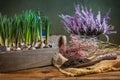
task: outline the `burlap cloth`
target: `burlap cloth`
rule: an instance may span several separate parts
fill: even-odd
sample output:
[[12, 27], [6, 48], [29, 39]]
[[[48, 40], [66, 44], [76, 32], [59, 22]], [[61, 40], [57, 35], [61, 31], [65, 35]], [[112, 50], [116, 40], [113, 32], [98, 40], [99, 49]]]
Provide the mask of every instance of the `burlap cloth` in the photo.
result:
[[100, 73], [112, 71], [116, 71], [120, 70], [120, 49], [113, 48], [109, 49], [111, 48], [107, 48], [103, 50], [102, 49], [95, 52], [95, 54], [101, 54], [102, 52], [102, 54], [110, 52], [114, 52], [118, 54], [117, 59], [115, 60], [103, 60], [91, 66], [84, 67], [80, 68], [65, 68], [63, 69], [59, 67], [64, 63], [64, 62], [68, 60], [69, 59], [67, 59], [60, 54], [61, 53], [56, 53], [53, 58], [53, 65], [59, 69], [59, 71], [63, 73], [68, 76], [77, 76], [91, 74]]

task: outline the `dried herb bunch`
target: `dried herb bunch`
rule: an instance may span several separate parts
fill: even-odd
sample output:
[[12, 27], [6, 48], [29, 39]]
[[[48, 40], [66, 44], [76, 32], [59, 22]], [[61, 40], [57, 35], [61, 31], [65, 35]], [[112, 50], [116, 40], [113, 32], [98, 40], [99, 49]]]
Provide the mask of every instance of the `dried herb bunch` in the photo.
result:
[[[66, 45], [63, 41], [62, 43], [58, 42], [60, 43], [59, 48], [59, 52], [65, 57], [69, 59], [70, 58], [86, 57], [92, 56], [95, 51], [97, 50], [98, 46], [97, 47], [97, 42], [93, 41], [95, 40], [89, 39], [79, 40], [78, 37], [78, 35], [73, 35], [73, 33], [70, 37], [71, 39], [69, 43], [69, 45]], [[64, 41], [64, 39], [62, 36], [60, 40]]]

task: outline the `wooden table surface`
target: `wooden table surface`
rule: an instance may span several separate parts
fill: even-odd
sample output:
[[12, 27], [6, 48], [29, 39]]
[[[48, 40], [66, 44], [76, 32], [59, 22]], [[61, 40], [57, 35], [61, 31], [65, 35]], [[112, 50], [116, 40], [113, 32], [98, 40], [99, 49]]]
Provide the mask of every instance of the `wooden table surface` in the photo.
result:
[[37, 68], [26, 70], [17, 71], [13, 72], [5, 73], [0, 73], [0, 80], [77, 80], [82, 79], [80, 80], [86, 79], [90, 79], [88, 80], [93, 79], [98, 79], [96, 80], [100, 79], [102, 80], [104, 79], [109, 80], [107, 79], [111, 79], [113, 80], [118, 79], [120, 80], [120, 71], [110, 72], [105, 73], [93, 74], [83, 76], [77, 77], [70, 77], [66, 76], [60, 72], [54, 67], [52, 66], [48, 66], [50, 67]]
[[[94, 80], [92, 79], [97, 80], [110, 80], [108, 79], [113, 80], [120, 80], [120, 71], [108, 72], [104, 73], [94, 74], [87, 75], [76, 77], [70, 77], [66, 76], [60, 72], [59, 73], [58, 69], [52, 66], [46, 66], [48, 67], [44, 67], [31, 69], [18, 71], [6, 73], [0, 73], [0, 80], [86, 80], [84, 79], [90, 80]], [[117, 57], [120, 58], [120, 56]]]

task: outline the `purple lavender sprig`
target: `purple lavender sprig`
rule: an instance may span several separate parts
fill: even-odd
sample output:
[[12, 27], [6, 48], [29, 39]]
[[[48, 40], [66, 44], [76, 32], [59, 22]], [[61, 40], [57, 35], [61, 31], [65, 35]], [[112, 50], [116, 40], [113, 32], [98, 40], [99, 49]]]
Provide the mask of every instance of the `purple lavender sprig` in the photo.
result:
[[75, 8], [75, 12], [74, 16], [64, 15], [63, 14], [59, 16], [62, 18], [62, 22], [64, 23], [66, 30], [70, 33], [80, 35], [95, 36], [97, 36], [101, 34], [109, 34], [116, 33], [116, 31], [114, 31], [114, 26], [108, 24], [109, 19], [110, 20], [109, 14], [110, 10], [104, 17], [101, 17], [101, 13], [99, 10], [97, 16], [96, 14], [96, 17], [92, 11], [92, 9], [89, 9], [89, 10], [85, 7], [79, 7], [79, 5], [76, 5]]

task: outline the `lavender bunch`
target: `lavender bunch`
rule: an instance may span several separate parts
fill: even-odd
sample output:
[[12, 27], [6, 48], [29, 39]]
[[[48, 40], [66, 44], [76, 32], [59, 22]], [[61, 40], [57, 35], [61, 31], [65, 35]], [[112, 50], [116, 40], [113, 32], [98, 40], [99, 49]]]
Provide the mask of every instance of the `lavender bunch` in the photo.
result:
[[99, 10], [97, 16], [96, 14], [96, 17], [92, 11], [92, 9], [89, 9], [89, 10], [85, 7], [79, 7], [79, 5], [76, 5], [75, 8], [75, 14], [73, 16], [67, 15], [63, 15], [63, 14], [59, 16], [62, 18], [62, 22], [64, 23], [66, 30], [70, 33], [78, 35], [82, 35], [93, 36], [97, 36], [101, 34], [107, 34], [105, 35], [115, 33], [117, 32], [113, 30], [114, 28], [114, 26], [108, 24], [108, 22], [110, 19], [109, 15], [110, 11], [107, 13], [106, 14], [104, 17], [101, 17], [101, 13]]

